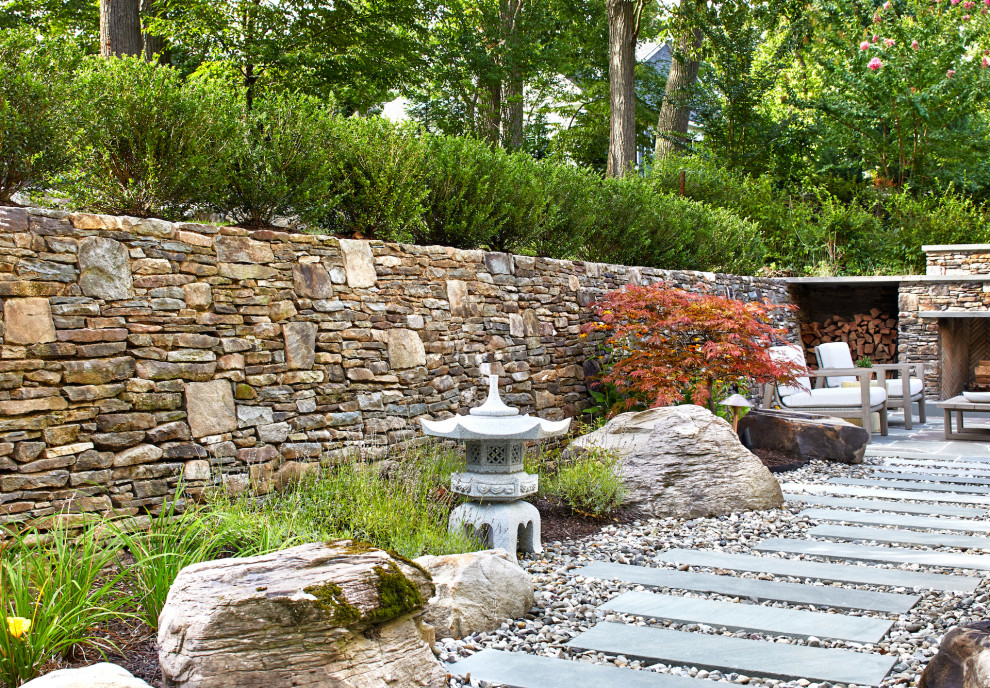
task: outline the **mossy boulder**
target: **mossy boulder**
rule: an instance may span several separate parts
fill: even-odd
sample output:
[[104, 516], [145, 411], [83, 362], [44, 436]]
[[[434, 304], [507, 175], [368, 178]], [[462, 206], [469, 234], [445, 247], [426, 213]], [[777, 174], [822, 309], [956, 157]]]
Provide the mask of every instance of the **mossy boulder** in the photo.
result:
[[170, 591], [159, 621], [160, 660], [166, 686], [208, 688], [227, 686], [276, 688], [283, 686], [366, 688], [388, 686], [443, 686], [445, 673], [429, 649], [430, 629], [419, 621], [424, 604], [435, 592], [429, 575], [408, 560], [370, 546], [344, 540], [304, 545], [256, 557], [220, 560], [193, 565], [181, 571]]

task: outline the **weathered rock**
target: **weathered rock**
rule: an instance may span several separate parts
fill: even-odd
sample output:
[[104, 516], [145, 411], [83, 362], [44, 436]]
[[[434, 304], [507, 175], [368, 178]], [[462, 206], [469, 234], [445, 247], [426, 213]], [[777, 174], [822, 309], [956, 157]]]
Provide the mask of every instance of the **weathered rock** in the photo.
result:
[[374, 265], [374, 257], [368, 242], [363, 240], [341, 239], [339, 243], [344, 258], [347, 283], [351, 288], [365, 288], [373, 286], [378, 278]]
[[285, 490], [297, 484], [307, 476], [311, 474], [317, 470], [316, 465], [294, 461], [289, 461], [284, 464], [274, 475], [271, 480], [272, 489], [279, 491]]
[[743, 447], [730, 425], [703, 407], [683, 405], [618, 415], [598, 430], [574, 441], [569, 448], [569, 452], [595, 447], [617, 452], [622, 460], [623, 481], [628, 491], [627, 505], [648, 516], [690, 518], [720, 515], [734, 511], [779, 508], [783, 503], [782, 493], [775, 478], [756, 456]]
[[235, 236], [217, 236], [214, 241], [218, 260], [224, 262], [266, 265], [275, 261], [270, 244], [258, 241], [247, 237]]
[[78, 245], [79, 277], [79, 284], [82, 291], [86, 296], [108, 300], [120, 300], [130, 298], [133, 293], [128, 251], [125, 246], [116, 240], [96, 236], [82, 238]]
[[157, 462], [163, 455], [163, 449], [155, 445], [141, 444], [118, 452], [115, 456], [113, 464], [116, 467], [124, 467]]
[[870, 440], [870, 432], [839, 418], [771, 410], [758, 409], [749, 412], [739, 420], [738, 431], [745, 445], [752, 449], [757, 448], [769, 449], [793, 455], [803, 460], [818, 459], [851, 464], [862, 464], [866, 447]]
[[985, 688], [990, 685], [990, 621], [981, 621], [970, 625], [953, 628], [943, 638], [938, 651], [926, 667], [918, 683], [916, 688]]
[[446, 280], [446, 291], [450, 307], [451, 315], [455, 317], [469, 317], [473, 315], [468, 293], [467, 283], [460, 280]]
[[289, 368], [305, 370], [311, 369], [315, 362], [315, 340], [318, 326], [314, 323], [302, 322], [283, 323], [282, 328], [285, 345], [286, 362]]
[[127, 357], [119, 357], [107, 359], [96, 359], [77, 361], [67, 361], [63, 363], [64, 370], [63, 379], [66, 384], [90, 385], [104, 385], [114, 381], [127, 379], [135, 374], [136, 367], [134, 359]]
[[491, 550], [444, 556], [424, 556], [415, 560], [430, 573], [436, 588], [436, 595], [429, 600], [424, 620], [433, 626], [440, 637], [462, 638], [472, 633], [495, 630], [506, 620], [524, 617], [534, 605], [534, 584], [531, 576], [516, 563], [504, 549]]
[[237, 420], [234, 401], [229, 381], [223, 380], [215, 380], [210, 382], [194, 383], [187, 383], [185, 387], [187, 418], [191, 433], [194, 438], [231, 432], [237, 428]]
[[22, 688], [150, 688], [149, 684], [135, 677], [124, 668], [110, 663], [100, 663], [80, 668], [64, 669], [49, 673], [22, 684]]
[[295, 293], [299, 296], [314, 299], [331, 299], [333, 295], [333, 289], [330, 275], [324, 266], [319, 263], [301, 263], [293, 266], [292, 272], [293, 276], [293, 286]]
[[7, 299], [3, 305], [4, 323], [4, 339], [7, 344], [35, 344], [55, 341], [56, 335], [48, 298], [34, 297], [32, 298], [17, 298]]
[[426, 361], [425, 349], [422, 341], [418, 333], [412, 330], [396, 328], [388, 331], [388, 350], [389, 364], [392, 369], [402, 369], [425, 365]]
[[327, 544], [314, 543], [255, 557], [216, 560], [183, 568], [172, 587], [159, 620], [159, 657], [166, 685], [178, 688], [227, 688], [236, 676], [236, 686], [247, 688], [302, 686], [331, 688], [444, 687], [446, 673], [423, 640], [424, 631], [415, 615], [435, 590], [423, 570], [369, 546], [340, 541]]

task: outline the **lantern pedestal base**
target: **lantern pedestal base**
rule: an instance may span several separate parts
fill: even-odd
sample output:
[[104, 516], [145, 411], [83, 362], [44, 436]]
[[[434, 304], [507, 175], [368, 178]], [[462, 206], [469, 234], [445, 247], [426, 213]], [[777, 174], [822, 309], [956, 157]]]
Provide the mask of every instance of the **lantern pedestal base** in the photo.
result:
[[454, 532], [468, 532], [484, 537], [487, 547], [504, 549], [514, 558], [518, 549], [528, 553], [542, 553], [540, 528], [541, 529], [540, 513], [532, 504], [522, 501], [505, 503], [486, 503], [468, 502], [454, 509], [449, 518], [449, 531]]

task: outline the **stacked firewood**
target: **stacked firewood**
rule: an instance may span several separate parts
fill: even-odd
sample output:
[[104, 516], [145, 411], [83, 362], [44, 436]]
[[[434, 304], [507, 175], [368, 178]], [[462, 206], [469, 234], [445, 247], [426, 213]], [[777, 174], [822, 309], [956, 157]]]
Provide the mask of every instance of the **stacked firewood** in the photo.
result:
[[975, 370], [974, 380], [975, 386], [981, 389], [990, 390], [990, 360], [980, 360]]
[[815, 365], [814, 347], [822, 343], [841, 341], [849, 345], [854, 361], [866, 356], [874, 363], [887, 363], [896, 360], [898, 331], [896, 317], [875, 308], [867, 314], [856, 314], [851, 320], [836, 316], [829, 317], [822, 322], [801, 323], [801, 336], [807, 352], [809, 364]]

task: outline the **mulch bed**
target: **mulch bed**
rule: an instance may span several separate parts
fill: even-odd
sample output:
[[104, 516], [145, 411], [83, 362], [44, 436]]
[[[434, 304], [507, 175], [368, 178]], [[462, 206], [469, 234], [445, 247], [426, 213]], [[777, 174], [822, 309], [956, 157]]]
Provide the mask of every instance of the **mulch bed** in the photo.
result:
[[574, 514], [567, 506], [542, 498], [535, 503], [541, 515], [541, 539], [545, 542], [582, 537], [596, 533], [607, 525], [628, 523], [637, 519], [631, 509], [621, 509], [607, 516], [593, 516], [589, 514]]
[[758, 448], [751, 450], [773, 474], [795, 470], [804, 466], [807, 462], [799, 457], [792, 454], [770, 449]]

